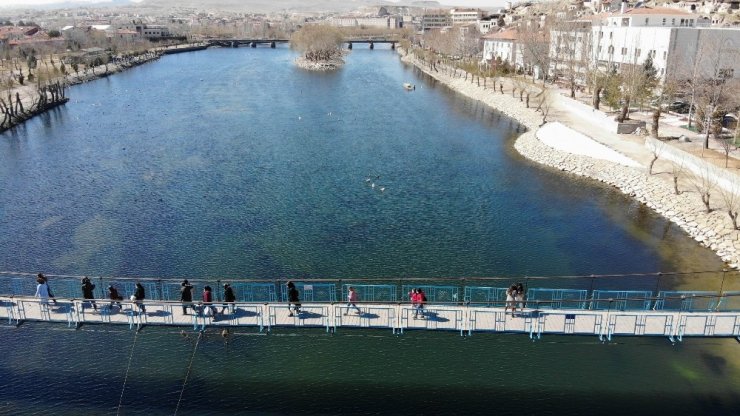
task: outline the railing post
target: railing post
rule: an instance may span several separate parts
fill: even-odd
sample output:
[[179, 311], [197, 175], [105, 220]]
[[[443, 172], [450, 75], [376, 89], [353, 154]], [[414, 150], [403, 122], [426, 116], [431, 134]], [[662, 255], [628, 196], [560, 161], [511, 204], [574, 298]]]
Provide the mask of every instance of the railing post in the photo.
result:
[[655, 296], [657, 296], [660, 290], [660, 281], [662, 274], [662, 272], [658, 272], [657, 275], [655, 292]]

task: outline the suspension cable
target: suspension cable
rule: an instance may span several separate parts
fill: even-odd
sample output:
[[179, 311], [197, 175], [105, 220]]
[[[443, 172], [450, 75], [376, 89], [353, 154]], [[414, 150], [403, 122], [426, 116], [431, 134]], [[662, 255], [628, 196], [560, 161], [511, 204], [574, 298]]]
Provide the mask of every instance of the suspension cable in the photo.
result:
[[196, 352], [200, 341], [203, 335], [203, 331], [200, 331], [194, 347], [183, 383], [179, 397], [178, 402], [177, 400], [176, 408], [174, 412], [174, 416], [176, 416], [178, 412], [184, 393], [192, 367]]
[[129, 358], [127, 368], [125, 374], [124, 380], [117, 410], [117, 415], [120, 415], [122, 407], [122, 403], [126, 386], [134, 351], [138, 334], [138, 331], [135, 331], [134, 339], [132, 344]]

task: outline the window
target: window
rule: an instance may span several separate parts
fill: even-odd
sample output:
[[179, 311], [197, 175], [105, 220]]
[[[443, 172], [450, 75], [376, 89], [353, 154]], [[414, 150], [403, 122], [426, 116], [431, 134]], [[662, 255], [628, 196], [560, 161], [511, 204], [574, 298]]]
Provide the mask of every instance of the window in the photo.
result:
[[613, 32], [610, 32], [609, 35], [609, 39], [612, 39], [613, 37]]
[[662, 20], [662, 25], [665, 26], [666, 24], [666, 20], [668, 19], [664, 18]]
[[663, 54], [663, 59], [664, 61], [667, 57], [667, 51], [664, 51]]
[[628, 48], [624, 47], [622, 48], [621, 49], [621, 55], [623, 56], [627, 54], [627, 49]]
[[610, 45], [608, 48], [608, 54], [610, 54], [610, 55], [614, 53], [614, 47]]
[[645, 18], [645, 25], [648, 25], [649, 23], [649, 18]]
[[598, 46], [597, 50], [597, 54], [601, 54], [602, 48], [602, 46]]
[[599, 39], [602, 39], [603, 37], [603, 32], [600, 31], [599, 34]]
[[689, 19], [689, 23], [688, 25], [692, 27], [694, 26], [694, 19]]
[[636, 49], [635, 52], [635, 56], [638, 57], [641, 55], [641, 49]]
[[671, 20], [671, 25], [674, 26], [675, 26], [676, 20], [677, 19], [673, 18]]

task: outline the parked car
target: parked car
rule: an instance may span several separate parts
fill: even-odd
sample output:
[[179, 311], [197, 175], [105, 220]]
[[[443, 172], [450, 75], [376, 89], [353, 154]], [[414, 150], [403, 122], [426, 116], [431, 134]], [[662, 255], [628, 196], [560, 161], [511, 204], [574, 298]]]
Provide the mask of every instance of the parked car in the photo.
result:
[[684, 114], [688, 113], [690, 108], [691, 108], [690, 104], [682, 101], [674, 101], [668, 105], [668, 110], [682, 114]]

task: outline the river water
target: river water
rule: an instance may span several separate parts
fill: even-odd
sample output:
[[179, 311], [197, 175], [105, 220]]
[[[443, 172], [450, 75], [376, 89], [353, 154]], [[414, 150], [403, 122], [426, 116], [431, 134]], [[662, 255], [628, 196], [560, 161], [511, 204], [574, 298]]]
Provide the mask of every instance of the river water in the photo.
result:
[[[243, 48], [180, 54], [69, 90], [70, 103], [0, 136], [0, 270], [141, 277], [248, 278], [373, 278], [568, 275], [721, 269], [720, 261], [669, 223], [610, 188], [533, 165], [517, 155], [511, 144], [521, 129], [513, 120], [452, 92], [402, 63], [393, 51], [354, 49], [341, 71], [313, 74], [295, 68], [289, 49]], [[621, 339], [602, 345], [597, 339], [548, 336], [534, 343], [522, 335], [477, 334], [467, 339], [452, 333], [409, 332], [400, 337], [382, 331], [346, 330], [334, 335], [312, 330], [277, 330], [269, 336], [245, 328], [228, 341], [207, 333], [193, 356], [196, 334], [149, 326], [138, 335], [125, 329], [90, 325], [76, 331], [52, 325], [29, 324], [0, 330], [0, 414], [115, 414], [120, 397], [124, 414], [173, 414], [192, 355], [192, 365], [178, 414], [350, 414], [354, 413], [651, 414], [736, 414], [740, 399], [740, 373], [735, 340], [689, 340], [673, 347], [666, 339]], [[674, 285], [718, 291], [717, 275], [702, 280], [678, 279]], [[654, 281], [612, 279], [604, 284], [625, 289], [656, 287]], [[402, 90], [404, 81], [417, 84], [413, 93]]]

